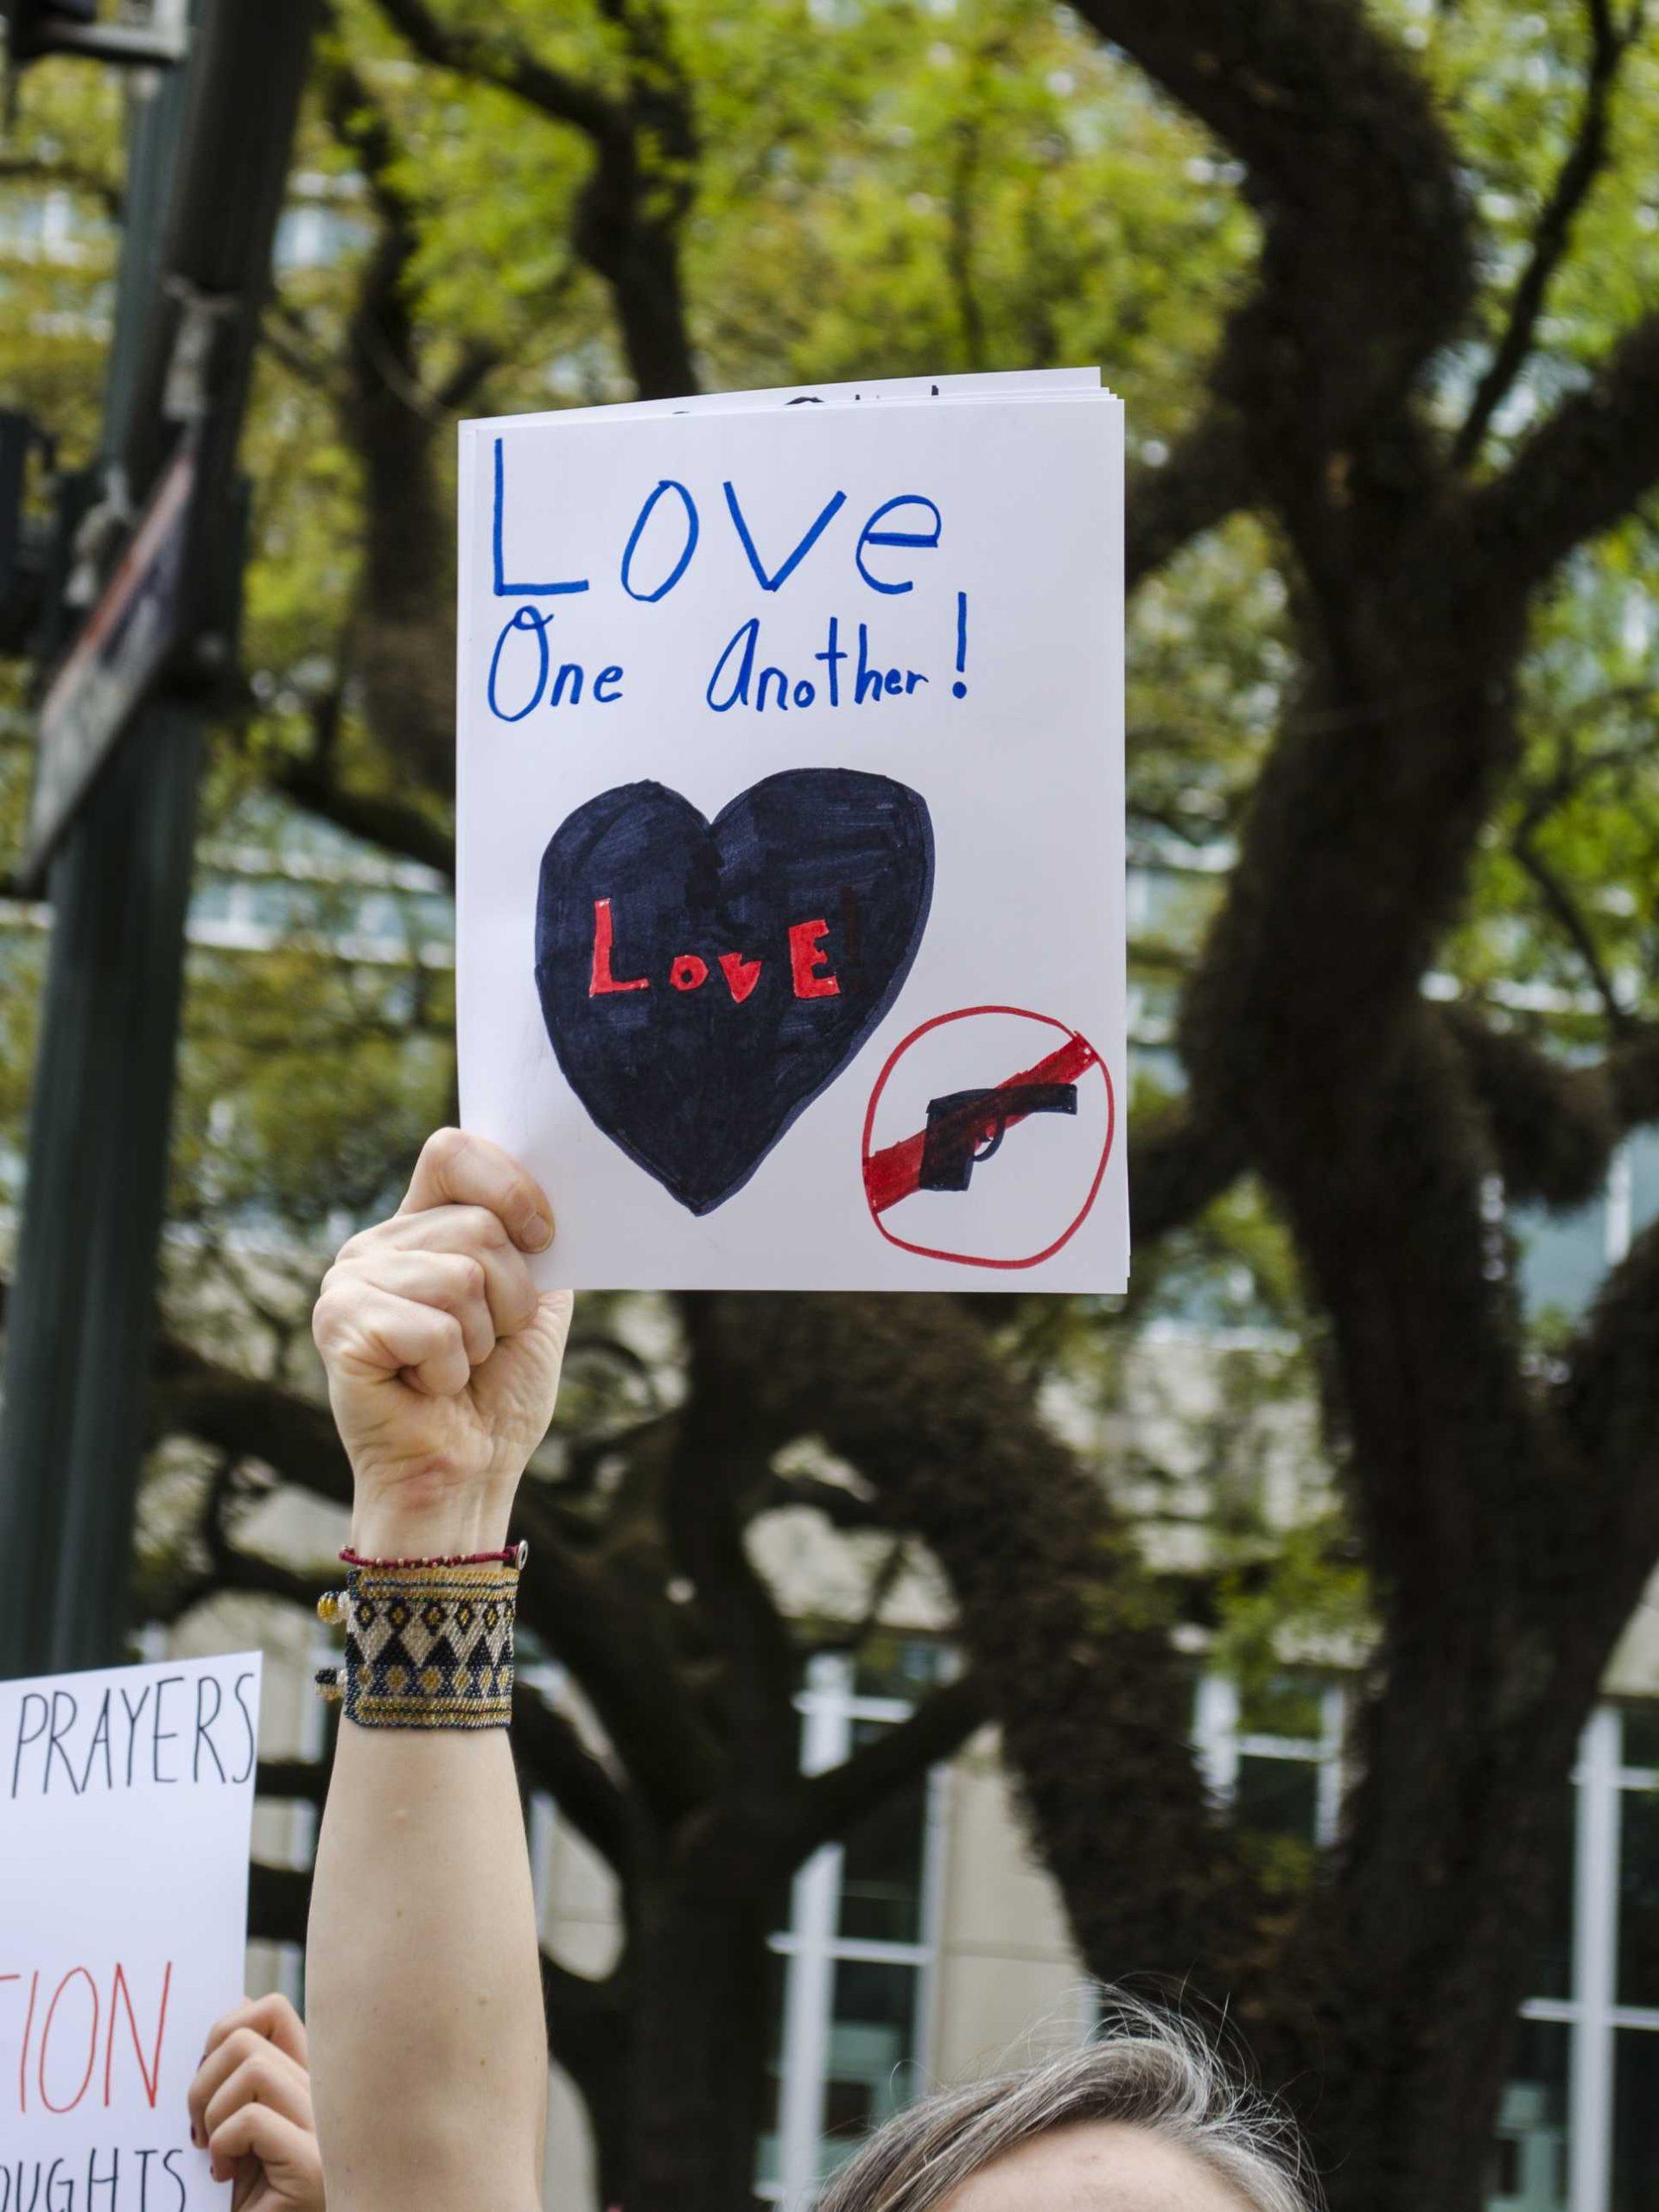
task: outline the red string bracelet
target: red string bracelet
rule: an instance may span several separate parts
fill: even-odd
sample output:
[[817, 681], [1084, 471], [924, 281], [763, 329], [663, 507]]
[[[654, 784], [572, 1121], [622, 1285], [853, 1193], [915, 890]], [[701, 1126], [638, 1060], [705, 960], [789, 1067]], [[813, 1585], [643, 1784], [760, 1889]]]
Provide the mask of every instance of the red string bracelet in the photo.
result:
[[528, 1554], [528, 1542], [521, 1539], [518, 1544], [477, 1554], [387, 1558], [369, 1558], [359, 1554], [349, 1547], [343, 1548], [337, 1556], [347, 1566], [383, 1570], [435, 1567], [447, 1567], [493, 1564], [515, 1565], [522, 1568]]

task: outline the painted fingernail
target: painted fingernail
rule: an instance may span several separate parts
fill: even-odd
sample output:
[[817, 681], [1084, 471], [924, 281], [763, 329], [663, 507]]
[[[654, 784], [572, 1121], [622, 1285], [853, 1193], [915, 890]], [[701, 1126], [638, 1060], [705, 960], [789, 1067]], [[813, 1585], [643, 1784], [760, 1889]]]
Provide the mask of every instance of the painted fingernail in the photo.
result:
[[532, 1252], [545, 1249], [551, 1238], [551, 1224], [540, 1211], [531, 1211], [521, 1218], [518, 1232], [518, 1240], [524, 1248]]

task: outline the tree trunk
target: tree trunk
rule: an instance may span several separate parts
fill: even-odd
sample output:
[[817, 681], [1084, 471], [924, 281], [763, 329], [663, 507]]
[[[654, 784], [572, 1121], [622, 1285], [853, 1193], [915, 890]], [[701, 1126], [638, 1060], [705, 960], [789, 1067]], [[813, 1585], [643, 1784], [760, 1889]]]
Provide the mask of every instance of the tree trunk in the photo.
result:
[[1256, 2037], [1258, 2053], [1298, 2103], [1335, 2212], [1471, 2212], [1484, 2202], [1495, 2118], [1524, 1999], [1537, 1993], [1535, 1948], [1545, 1929], [1552, 1885], [1561, 1878], [1560, 1817], [1567, 1804], [1579, 1713], [1593, 1693], [1600, 1653], [1574, 1652], [1570, 1682], [1552, 1669], [1546, 1681], [1516, 1653], [1489, 1669], [1446, 1669], [1429, 1652], [1368, 1716], [1367, 1770], [1349, 1809], [1350, 1834], [1336, 1881], [1324, 1897], [1280, 1993], [1287, 2012]]
[[768, 2030], [768, 1897], [766, 1887], [745, 1879], [741, 1852], [723, 1851], [708, 1829], [696, 1847], [664, 1876], [641, 1885], [630, 1936], [629, 1973], [633, 1993], [633, 2031], [626, 2184], [621, 2201], [627, 2212], [747, 2212], [753, 2206], [755, 2145], [760, 2129]]

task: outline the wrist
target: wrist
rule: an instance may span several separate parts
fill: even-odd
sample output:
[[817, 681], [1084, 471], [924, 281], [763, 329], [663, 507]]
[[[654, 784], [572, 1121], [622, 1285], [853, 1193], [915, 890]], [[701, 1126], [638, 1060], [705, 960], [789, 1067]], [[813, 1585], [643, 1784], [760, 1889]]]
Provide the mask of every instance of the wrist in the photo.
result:
[[445, 1556], [503, 1549], [507, 1542], [512, 1496], [488, 1498], [472, 1495], [422, 1504], [359, 1492], [353, 1505], [348, 1545], [364, 1557], [373, 1559]]

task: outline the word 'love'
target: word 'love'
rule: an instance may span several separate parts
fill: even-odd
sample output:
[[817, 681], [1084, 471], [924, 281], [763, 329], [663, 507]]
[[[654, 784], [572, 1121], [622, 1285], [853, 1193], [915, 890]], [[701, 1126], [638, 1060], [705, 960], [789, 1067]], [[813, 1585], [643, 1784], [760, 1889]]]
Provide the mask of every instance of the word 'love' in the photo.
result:
[[[793, 995], [804, 999], [839, 996], [841, 986], [821, 945], [830, 925], [822, 918], [797, 922], [787, 929], [787, 945]], [[650, 989], [649, 977], [617, 978], [613, 971], [614, 925], [610, 899], [603, 897], [594, 901], [594, 930], [588, 996]], [[750, 996], [761, 977], [765, 963], [730, 950], [716, 957], [733, 1001], [741, 1003]], [[682, 992], [696, 991], [707, 982], [710, 972], [708, 963], [697, 953], [683, 951], [673, 956], [667, 977], [672, 988]]]

